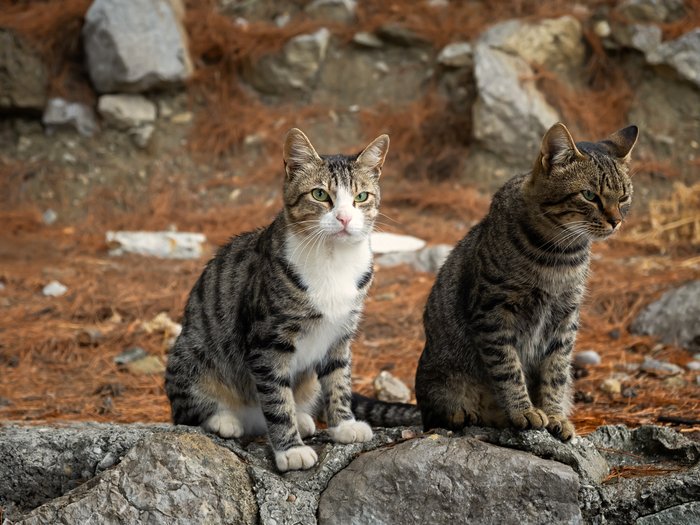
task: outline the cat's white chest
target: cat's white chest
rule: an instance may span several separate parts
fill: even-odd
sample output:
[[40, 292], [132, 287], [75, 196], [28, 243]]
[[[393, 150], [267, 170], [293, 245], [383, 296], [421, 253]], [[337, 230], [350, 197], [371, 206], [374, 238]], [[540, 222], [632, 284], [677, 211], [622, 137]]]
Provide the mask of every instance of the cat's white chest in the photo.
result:
[[287, 241], [287, 259], [294, 267], [307, 289], [307, 296], [314, 309], [323, 316], [314, 327], [295, 341], [296, 350], [291, 367], [296, 371], [305, 370], [322, 359], [330, 347], [338, 338], [347, 333], [347, 326], [352, 316], [352, 312], [362, 308], [362, 297], [357, 287], [358, 283], [370, 268], [371, 262], [371, 253], [367, 239], [352, 245], [337, 244], [331, 248], [320, 247], [314, 250], [305, 251], [300, 248], [302, 241], [290, 236]]

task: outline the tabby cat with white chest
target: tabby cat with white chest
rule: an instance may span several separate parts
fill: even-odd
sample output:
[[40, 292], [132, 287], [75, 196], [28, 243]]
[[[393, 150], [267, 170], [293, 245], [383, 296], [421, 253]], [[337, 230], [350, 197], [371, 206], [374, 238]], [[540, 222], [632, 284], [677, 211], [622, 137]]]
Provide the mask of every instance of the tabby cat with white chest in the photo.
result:
[[315, 433], [313, 414], [323, 409], [332, 439], [343, 444], [371, 440], [372, 432], [366, 422], [356, 421], [351, 410], [351, 345], [373, 275], [372, 257], [369, 240], [380, 202], [379, 177], [390, 143], [387, 135], [379, 136], [358, 155], [318, 155], [305, 134], [294, 128], [286, 136], [283, 153], [286, 174], [283, 193], [284, 208], [268, 227], [235, 237], [218, 251], [193, 287], [185, 309], [183, 330], [169, 354], [165, 384], [175, 424], [198, 425], [225, 438], [267, 433], [279, 471], [307, 469], [317, 462], [317, 454], [301, 440]]
[[592, 241], [606, 239], [617, 230], [631, 205], [632, 190], [627, 163], [639, 132], [635, 126], [626, 127], [600, 142], [575, 142], [564, 125], [556, 123], [546, 134], [532, 172], [512, 178], [494, 196], [488, 215], [457, 244], [438, 274], [424, 312], [426, 342], [416, 373], [416, 396], [425, 428], [442, 427], [456, 430], [468, 425], [545, 429], [566, 442], [576, 433], [568, 417], [572, 405], [570, 363], [578, 327], [579, 309], [585, 288]]

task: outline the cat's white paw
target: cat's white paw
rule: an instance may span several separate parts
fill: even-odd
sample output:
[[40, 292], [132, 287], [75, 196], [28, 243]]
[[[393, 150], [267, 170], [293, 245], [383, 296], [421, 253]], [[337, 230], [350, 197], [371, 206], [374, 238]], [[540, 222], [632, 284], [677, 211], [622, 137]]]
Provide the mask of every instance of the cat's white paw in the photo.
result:
[[302, 438], [306, 438], [315, 434], [316, 428], [313, 418], [310, 415], [303, 412], [297, 412], [296, 416], [297, 418], [297, 424], [299, 433]]
[[223, 438], [240, 438], [244, 433], [244, 427], [238, 418], [232, 413], [228, 411], [222, 411], [216, 413], [203, 422], [201, 426], [208, 431], [216, 434]]
[[362, 421], [348, 420], [349, 421], [344, 421], [337, 426], [329, 429], [329, 433], [334, 441], [340, 443], [348, 443], [365, 442], [371, 440], [373, 436], [372, 430], [368, 424]]
[[297, 446], [281, 452], [275, 452], [275, 459], [278, 470], [284, 472], [291, 470], [299, 470], [311, 468], [312, 466], [316, 464], [318, 458], [316, 453], [310, 446]]

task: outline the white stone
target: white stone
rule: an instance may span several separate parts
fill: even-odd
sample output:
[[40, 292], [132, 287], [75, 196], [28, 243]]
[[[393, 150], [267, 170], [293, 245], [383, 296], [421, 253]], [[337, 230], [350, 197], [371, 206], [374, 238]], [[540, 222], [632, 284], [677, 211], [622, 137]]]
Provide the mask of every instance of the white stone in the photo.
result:
[[686, 364], [686, 368], [691, 371], [700, 371], [700, 361], [692, 361]]
[[42, 121], [45, 126], [48, 133], [52, 133], [59, 129], [69, 127], [78, 131], [81, 135], [89, 137], [93, 135], [98, 129], [97, 123], [92, 108], [84, 104], [75, 102], [70, 102], [61, 98], [53, 98], [49, 100], [42, 117]]
[[382, 371], [374, 380], [374, 385], [376, 396], [380, 401], [405, 403], [409, 401], [411, 397], [411, 391], [402, 381], [387, 371]]
[[573, 359], [574, 363], [579, 366], [598, 365], [601, 363], [601, 358], [597, 351], [591, 350], [584, 350], [575, 353]]
[[99, 93], [122, 92], [139, 92], [158, 87], [163, 87], [181, 83], [191, 75], [193, 69], [188, 50], [186, 34], [180, 20], [182, 13], [177, 3], [166, 0], [95, 0], [87, 11], [82, 32], [89, 74], [94, 86]]
[[416, 251], [408, 251], [387, 253], [377, 258], [376, 262], [379, 266], [390, 267], [407, 264], [417, 271], [436, 273], [445, 261], [453, 247], [451, 245], [441, 244], [440, 245], [425, 247]]
[[372, 48], [381, 48], [384, 44], [382, 40], [373, 33], [365, 32], [357, 32], [353, 37], [353, 42], [361, 46]]
[[134, 94], [118, 94], [114, 95], [104, 95], [99, 98], [98, 105], [98, 112], [107, 124], [118, 129], [124, 130], [152, 123], [156, 120], [157, 110], [155, 104], [143, 96]]
[[58, 216], [56, 212], [52, 209], [47, 209], [42, 215], [42, 222], [47, 225], [52, 225], [57, 220]]
[[65, 285], [55, 280], [49, 283], [43, 287], [42, 291], [43, 295], [51, 297], [58, 297], [64, 295], [68, 289]]
[[109, 254], [115, 256], [130, 253], [161, 258], [174, 259], [198, 259], [202, 254], [202, 246], [206, 239], [205, 235], [198, 233], [174, 232], [110, 231], [106, 235], [106, 240], [110, 249]]
[[665, 64], [673, 68], [683, 78], [700, 87], [700, 28], [696, 28], [676, 39], [671, 41], [665, 42], [646, 54], [647, 61], [651, 64]]
[[371, 240], [372, 252], [376, 254], [382, 254], [394, 252], [399, 252], [416, 251], [421, 249], [427, 244], [424, 240], [411, 236], [380, 232], [371, 233]]
[[472, 64], [473, 52], [471, 44], [467, 42], [457, 42], [446, 45], [440, 52], [437, 59], [440, 64], [452, 67], [464, 67]]

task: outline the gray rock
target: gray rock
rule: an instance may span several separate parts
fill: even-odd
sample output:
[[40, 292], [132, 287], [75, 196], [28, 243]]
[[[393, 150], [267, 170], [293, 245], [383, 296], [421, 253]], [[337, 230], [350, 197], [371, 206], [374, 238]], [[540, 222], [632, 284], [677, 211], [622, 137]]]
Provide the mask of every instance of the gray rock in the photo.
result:
[[315, 90], [312, 95], [313, 103], [344, 109], [352, 106], [367, 107], [390, 100], [392, 104], [400, 104], [418, 99], [425, 94], [432, 74], [426, 62], [429, 58], [428, 53], [420, 48], [410, 47], [406, 48], [388, 44], [383, 45], [379, 50], [357, 45], [350, 46], [333, 43], [329, 47], [328, 54], [319, 72]]
[[517, 523], [523, 524], [532, 523], [582, 523], [577, 497], [579, 485], [578, 475], [568, 466], [544, 460], [523, 452], [511, 451], [468, 438], [456, 439], [436, 435], [416, 439], [388, 448], [365, 453], [334, 477], [321, 495], [318, 514], [320, 523], [386, 524], [393, 523], [411, 524], [438, 523]]
[[102, 95], [98, 101], [98, 111], [101, 116], [108, 125], [117, 129], [126, 130], [139, 127], [148, 124], [152, 124], [156, 119], [156, 108], [155, 104], [146, 98], [140, 95], [130, 94], [118, 94], [116, 95]]
[[556, 461], [569, 466], [579, 475], [583, 483], [582, 489], [600, 484], [609, 473], [609, 464], [594, 445], [586, 438], [575, 437], [570, 443], [563, 443], [546, 432], [542, 431], [531, 431], [519, 432], [511, 430], [500, 431], [492, 429], [465, 429], [464, 434], [499, 446], [511, 448], [531, 453], [539, 457]]
[[599, 365], [601, 362], [601, 357], [596, 351], [592, 350], [582, 350], [574, 353], [573, 360], [574, 364], [580, 366]]
[[172, 428], [168, 425], [146, 427], [139, 425], [112, 425], [80, 424], [61, 428], [39, 427], [0, 427], [0, 472], [13, 472], [11, 477], [0, 476], [0, 506], [13, 506], [19, 511], [28, 511], [52, 499], [60, 496], [96, 475], [96, 466], [110, 454], [115, 458], [120, 458], [142, 437]]
[[27, 110], [42, 111], [46, 103], [47, 97], [48, 77], [46, 68], [37, 52], [23, 39], [11, 31], [0, 28], [0, 109]]
[[47, 209], [42, 215], [42, 222], [47, 225], [51, 225], [55, 223], [58, 217], [57, 213], [52, 209]]
[[89, 74], [95, 88], [99, 93], [122, 92], [140, 92], [155, 88], [180, 84], [192, 74], [192, 67], [187, 44], [186, 34], [180, 20], [182, 4], [177, 0], [132, 0], [128, 2], [117, 0], [95, 0], [86, 13], [83, 35]]
[[650, 515], [643, 516], [637, 519], [635, 525], [675, 525], [686, 524], [690, 525], [700, 523], [700, 501], [691, 502], [675, 506]]
[[63, 295], [67, 292], [68, 288], [64, 285], [58, 281], [54, 280], [44, 286], [42, 290], [43, 295], [50, 297], [58, 297]]
[[677, 365], [663, 361], [657, 360], [646, 356], [639, 369], [650, 374], [662, 376], [677, 375], [683, 373], [683, 369]]
[[439, 52], [437, 59], [440, 64], [451, 67], [468, 67], [472, 65], [473, 59], [473, 52], [471, 44], [467, 42], [456, 42], [447, 45]]
[[631, 331], [638, 334], [655, 336], [661, 339], [664, 343], [680, 345], [691, 350], [700, 347], [700, 279], [668, 291], [657, 301], [647, 306], [637, 317], [631, 325]]
[[[523, 151], [537, 151], [541, 138], [545, 131], [559, 119], [558, 113], [547, 102], [535, 84], [530, 62], [540, 63], [555, 71], [567, 72], [574, 64], [582, 62], [584, 53], [583, 44], [577, 40], [581, 27], [567, 17], [553, 21], [544, 21], [539, 24], [528, 24], [518, 21], [510, 21], [497, 24], [482, 34], [476, 44], [474, 54], [474, 72], [478, 95], [473, 108], [473, 134], [483, 148], [497, 155], [501, 161], [522, 167]], [[562, 37], [562, 45], [552, 45], [553, 40]], [[569, 35], [565, 40], [562, 35]]]
[[353, 37], [353, 42], [361, 46], [369, 48], [381, 48], [384, 44], [381, 39], [372, 33], [366, 32], [357, 32]]
[[252, 484], [245, 465], [235, 454], [213, 443], [208, 437], [199, 435], [172, 435], [158, 434], [136, 444], [117, 466], [100, 474], [71, 492], [37, 508], [15, 523], [24, 524], [86, 523], [98, 516], [100, 523], [111, 524], [143, 523], [162, 524], [178, 523], [185, 524], [206, 519], [207, 523], [257, 524], [257, 507], [252, 492]]
[[646, 54], [647, 61], [651, 64], [662, 64], [667, 65], [674, 69], [681, 77], [693, 83], [695, 86], [700, 87], [700, 28], [696, 28], [676, 39], [671, 41], [665, 42]]
[[264, 93], [285, 97], [295, 96], [300, 91], [310, 91], [315, 85], [319, 69], [325, 58], [330, 37], [330, 33], [327, 28], [322, 28], [311, 34], [298, 35], [288, 41], [281, 52], [264, 56], [259, 60], [247, 64], [244, 70], [244, 75], [247, 81], [260, 91]]
[[[649, 476], [640, 475], [628, 479], [620, 478], [597, 487], [597, 498], [588, 493], [581, 501], [589, 520], [601, 523], [628, 524], [644, 517], [657, 515], [661, 519], [677, 510], [687, 513], [687, 504], [698, 501], [700, 490], [700, 444], [692, 441], [675, 431], [664, 427], [646, 426], [633, 430], [620, 426], [605, 426], [597, 430], [586, 438], [602, 452], [612, 467], [640, 467], [649, 471]], [[653, 475], [660, 465], [670, 471], [664, 475]], [[677, 523], [696, 523], [692, 521], [678, 521]]]
[[684, 4], [683, 0], [625, 0], [615, 10], [624, 17], [632, 21], [641, 22], [652, 22], [659, 23], [668, 22], [676, 19], [683, 15], [684, 9]]
[[122, 352], [113, 358], [114, 363], [118, 365], [125, 365], [138, 360], [145, 358], [148, 354], [143, 348], [139, 347], [132, 347]]
[[401, 380], [384, 370], [376, 377], [373, 383], [377, 399], [381, 401], [392, 402], [405, 403], [409, 401], [411, 397], [411, 391]]
[[136, 145], [140, 148], [145, 149], [149, 147], [152, 138], [156, 127], [152, 124], [145, 124], [140, 126], [133, 128], [129, 130], [129, 134]]
[[662, 32], [659, 26], [651, 24], [632, 24], [616, 27], [614, 35], [615, 40], [623, 46], [638, 50], [645, 54], [654, 52], [659, 46], [662, 40]]
[[61, 98], [52, 98], [48, 102], [43, 114], [42, 121], [46, 129], [47, 133], [51, 134], [59, 130], [68, 128], [73, 129], [84, 136], [89, 137], [95, 134], [98, 130], [97, 122], [92, 108], [84, 104], [76, 102], [71, 102]]
[[453, 248], [451, 245], [440, 244], [442, 245], [429, 246], [416, 251], [404, 251], [387, 253], [377, 258], [376, 263], [381, 266], [390, 267], [403, 264], [407, 264], [417, 271], [435, 273], [439, 270]]
[[418, 34], [414, 31], [398, 23], [393, 22], [389, 22], [377, 28], [377, 33], [379, 37], [386, 41], [400, 46], [409, 47], [424, 45], [428, 44], [424, 37]]
[[312, 18], [336, 21], [336, 22], [349, 23], [355, 21], [357, 4], [356, 0], [314, 0], [304, 9]]

